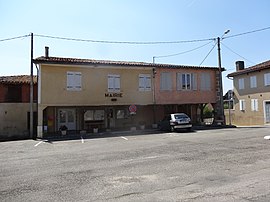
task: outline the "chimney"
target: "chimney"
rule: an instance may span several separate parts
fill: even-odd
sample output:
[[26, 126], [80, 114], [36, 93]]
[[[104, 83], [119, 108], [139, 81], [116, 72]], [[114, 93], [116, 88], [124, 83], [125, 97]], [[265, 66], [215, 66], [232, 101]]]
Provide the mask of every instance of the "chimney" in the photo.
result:
[[48, 58], [49, 56], [49, 47], [45, 46], [45, 57]]
[[239, 71], [244, 69], [244, 61], [236, 61], [236, 71]]

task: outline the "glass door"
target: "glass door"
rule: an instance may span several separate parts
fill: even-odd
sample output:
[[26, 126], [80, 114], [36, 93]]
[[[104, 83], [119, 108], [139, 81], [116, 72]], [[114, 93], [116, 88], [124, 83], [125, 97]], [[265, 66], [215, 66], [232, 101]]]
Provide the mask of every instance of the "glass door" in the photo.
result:
[[69, 130], [76, 130], [76, 122], [75, 109], [59, 109], [58, 112], [58, 127], [65, 125], [68, 129]]

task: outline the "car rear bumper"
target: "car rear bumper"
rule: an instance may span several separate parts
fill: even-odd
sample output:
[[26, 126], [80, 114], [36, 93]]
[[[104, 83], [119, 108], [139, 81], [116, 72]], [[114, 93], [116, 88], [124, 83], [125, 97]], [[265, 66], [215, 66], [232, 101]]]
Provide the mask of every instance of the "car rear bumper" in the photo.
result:
[[191, 128], [192, 126], [192, 124], [187, 124], [183, 125], [175, 125], [174, 128], [177, 129], [187, 128]]

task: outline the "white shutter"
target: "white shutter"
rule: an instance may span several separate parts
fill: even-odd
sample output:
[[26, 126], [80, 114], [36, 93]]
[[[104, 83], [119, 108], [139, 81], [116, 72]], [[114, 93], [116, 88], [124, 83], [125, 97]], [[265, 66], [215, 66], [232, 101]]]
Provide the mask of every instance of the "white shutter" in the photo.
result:
[[256, 88], [257, 86], [257, 81], [256, 76], [251, 76], [250, 79], [250, 88]]
[[251, 110], [254, 111], [258, 111], [258, 99], [251, 99]]
[[270, 84], [270, 73], [266, 73], [265, 75], [264, 73], [264, 84], [265, 86], [269, 86]]
[[73, 90], [74, 82], [74, 78], [73, 80], [74, 74], [73, 72], [67, 72], [67, 90]]
[[244, 111], [245, 109], [245, 100], [239, 100], [239, 105], [240, 111]]
[[210, 74], [208, 73], [202, 73], [201, 76], [201, 90], [211, 90], [211, 81]]
[[152, 83], [151, 79], [151, 75], [145, 75], [145, 90], [147, 91], [151, 91], [151, 81]]
[[239, 89], [244, 89], [244, 78], [240, 78], [238, 81], [239, 85]]
[[114, 91], [116, 92], [120, 92], [120, 75], [115, 75], [114, 80]]
[[144, 75], [140, 74], [139, 77], [139, 91], [144, 91], [145, 89], [145, 79]]
[[114, 88], [114, 76], [112, 75], [108, 75], [108, 90], [109, 92], [113, 92]]
[[74, 84], [75, 90], [81, 90], [82, 88], [81, 84], [82, 84], [81, 80], [82, 74], [81, 76], [81, 72], [75, 72]]

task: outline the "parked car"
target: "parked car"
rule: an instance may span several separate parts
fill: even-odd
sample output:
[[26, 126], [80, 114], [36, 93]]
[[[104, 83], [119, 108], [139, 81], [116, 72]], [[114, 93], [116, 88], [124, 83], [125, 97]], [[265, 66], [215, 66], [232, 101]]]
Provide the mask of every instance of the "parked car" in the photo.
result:
[[158, 126], [160, 130], [168, 130], [172, 132], [175, 131], [182, 129], [185, 129], [190, 131], [192, 129], [192, 125], [191, 120], [188, 115], [187, 115], [184, 113], [173, 113], [175, 114], [170, 114], [165, 116], [163, 120], [158, 123]]

